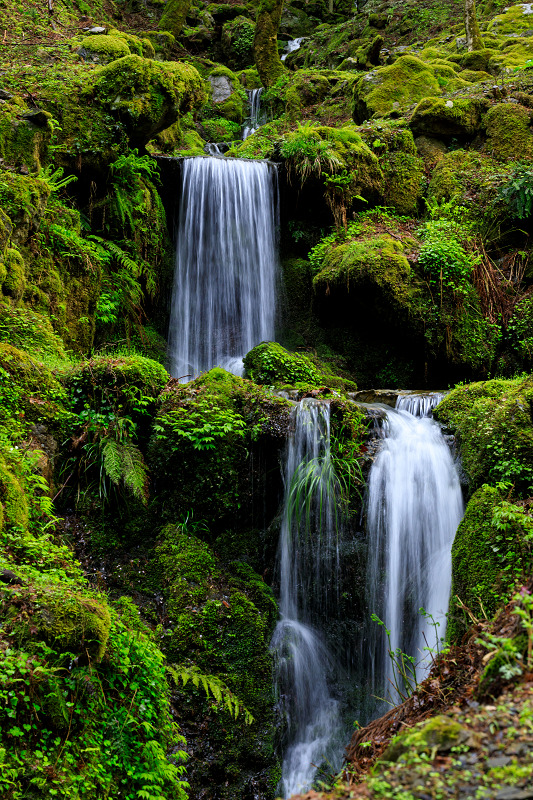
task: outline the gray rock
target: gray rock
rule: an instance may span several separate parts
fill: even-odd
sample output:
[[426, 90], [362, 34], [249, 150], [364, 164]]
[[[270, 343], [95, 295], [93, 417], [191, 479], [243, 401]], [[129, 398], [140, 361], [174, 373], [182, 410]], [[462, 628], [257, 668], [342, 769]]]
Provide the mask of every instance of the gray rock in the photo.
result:
[[107, 30], [107, 28], [99, 26], [95, 26], [89, 28], [83, 29], [85, 33], [93, 35], [104, 34], [106, 34]]
[[221, 75], [223, 76], [209, 76], [208, 79], [212, 88], [212, 98], [214, 103], [220, 103], [228, 99], [233, 92], [233, 88], [231, 82], [228, 77]]

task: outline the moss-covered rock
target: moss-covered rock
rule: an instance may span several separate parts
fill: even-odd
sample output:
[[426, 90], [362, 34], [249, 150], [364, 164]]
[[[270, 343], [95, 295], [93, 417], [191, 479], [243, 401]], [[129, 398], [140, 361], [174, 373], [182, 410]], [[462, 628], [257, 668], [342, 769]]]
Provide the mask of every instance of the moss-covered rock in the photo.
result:
[[94, 92], [100, 103], [108, 107], [112, 114], [118, 117], [128, 133], [132, 145], [143, 145], [159, 132], [174, 123], [180, 115], [201, 104], [206, 97], [203, 82], [196, 70], [192, 66], [182, 63], [160, 63], [132, 55], [113, 62], [99, 71], [94, 82]]
[[244, 363], [246, 375], [257, 383], [280, 386], [293, 386], [304, 391], [314, 388], [319, 388], [323, 391], [329, 388], [349, 390], [354, 390], [358, 387], [354, 382], [333, 374], [332, 369], [315, 356], [299, 353], [291, 353], [276, 342], [264, 342], [254, 348], [245, 356]]
[[169, 380], [168, 374], [163, 366], [157, 362], [139, 355], [111, 357], [97, 356], [81, 362], [66, 372], [62, 380], [72, 399], [73, 409], [78, 413], [89, 407], [93, 412], [123, 417], [127, 417], [139, 427], [138, 434], [146, 433], [159, 395]]
[[47, 149], [51, 136], [50, 115], [43, 111], [37, 113], [29, 108], [21, 100], [15, 99], [8, 101], [4, 101], [0, 107], [0, 155], [4, 160], [5, 165], [20, 167], [33, 171], [37, 171], [46, 159]]
[[225, 22], [222, 28], [221, 43], [220, 44], [224, 62], [232, 69], [241, 70], [254, 64], [253, 45], [255, 34], [255, 24], [247, 17], [241, 15], [232, 20]]
[[533, 135], [530, 127], [533, 116], [533, 111], [515, 103], [502, 103], [494, 106], [487, 112], [483, 120], [487, 138], [485, 149], [490, 155], [499, 160], [529, 160], [533, 155]]
[[380, 762], [394, 762], [401, 758], [405, 753], [418, 754], [435, 752], [446, 753], [461, 744], [469, 735], [457, 721], [443, 715], [439, 715], [419, 724], [395, 737], [380, 758]]
[[97, 34], [85, 37], [81, 42], [79, 51], [78, 51], [80, 58], [105, 64], [120, 58], [131, 55], [131, 51], [125, 38], [114, 35]]
[[383, 120], [380, 124], [368, 125], [360, 128], [360, 132], [364, 140], [377, 156], [384, 176], [384, 204], [395, 209], [400, 215], [413, 216], [417, 215], [425, 183], [424, 165], [422, 160], [419, 156], [410, 130], [395, 122], [388, 124]]
[[[289, 421], [290, 404], [272, 393], [217, 368], [186, 385], [171, 384], [162, 397], [162, 406], [156, 418], [149, 453], [149, 465], [156, 483], [161, 510], [165, 518], [176, 519], [193, 507], [198, 517], [206, 519], [211, 528], [217, 532], [228, 528], [241, 530], [249, 525], [254, 512], [249, 482], [253, 477], [249, 462], [254, 453], [262, 453], [266, 463], [276, 462], [278, 450], [282, 446]], [[275, 499], [277, 489], [272, 487], [280, 477], [274, 473], [258, 478], [265, 491], [272, 491]]]
[[26, 280], [24, 260], [20, 252], [14, 248], [7, 248], [4, 258], [5, 277], [2, 283], [2, 291], [4, 295], [11, 297], [15, 300], [20, 300], [24, 293], [26, 286]]
[[399, 57], [393, 64], [376, 69], [363, 75], [357, 82], [354, 89], [354, 118], [359, 124], [374, 116], [382, 116], [394, 110], [399, 110], [428, 96], [439, 97], [443, 90], [450, 91], [466, 86], [466, 82], [457, 76], [451, 65], [447, 66], [425, 62], [413, 55], [405, 55]]
[[533, 428], [532, 418], [533, 398], [533, 379], [529, 377], [510, 380], [491, 380], [457, 387], [441, 402], [435, 414], [439, 420], [450, 426], [456, 433], [460, 443], [463, 466], [469, 476], [473, 489], [481, 486], [484, 482], [511, 481], [518, 492], [527, 490], [533, 479]]
[[421, 101], [417, 106], [410, 121], [410, 128], [416, 136], [424, 135], [439, 138], [462, 136], [473, 137], [480, 127], [483, 110], [487, 103], [466, 98], [459, 98], [449, 99], [428, 97]]
[[517, 577], [513, 566], [520, 568], [520, 551], [524, 548], [525, 533], [520, 524], [513, 521], [501, 530], [497, 527], [494, 514], [497, 508], [501, 506], [503, 498], [498, 490], [485, 484], [472, 497], [467, 506], [464, 517], [457, 531], [452, 548], [452, 587], [447, 638], [453, 642], [458, 642], [469, 627], [471, 621], [463, 612], [462, 603], [477, 617], [492, 617], [513, 586]]
[[12, 222], [12, 227], [10, 234], [13, 243], [17, 245], [26, 244], [31, 234], [37, 230], [39, 226], [50, 195], [50, 189], [45, 181], [37, 177], [18, 174], [11, 172], [4, 172], [0, 184], [0, 203]]

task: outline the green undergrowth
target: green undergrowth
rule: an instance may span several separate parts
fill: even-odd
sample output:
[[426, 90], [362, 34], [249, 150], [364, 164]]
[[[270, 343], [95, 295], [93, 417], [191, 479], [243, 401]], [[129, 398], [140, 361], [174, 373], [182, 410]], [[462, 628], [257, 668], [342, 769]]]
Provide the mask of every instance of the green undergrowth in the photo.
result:
[[334, 374], [334, 367], [319, 359], [316, 355], [304, 353], [291, 353], [276, 342], [265, 342], [255, 347], [245, 356], [244, 363], [246, 375], [256, 383], [272, 386], [281, 389], [295, 388], [299, 392], [305, 392], [320, 389], [321, 393], [327, 394], [329, 390], [354, 390], [358, 387], [355, 382]]
[[532, 454], [533, 450], [533, 435], [532, 414], [533, 390], [531, 376], [523, 376], [510, 380], [496, 379], [457, 387], [446, 396], [436, 411], [435, 416], [455, 432], [460, 443], [463, 466], [469, 477], [473, 488], [477, 488], [486, 482], [504, 481], [513, 484], [518, 495], [529, 496], [533, 482]]

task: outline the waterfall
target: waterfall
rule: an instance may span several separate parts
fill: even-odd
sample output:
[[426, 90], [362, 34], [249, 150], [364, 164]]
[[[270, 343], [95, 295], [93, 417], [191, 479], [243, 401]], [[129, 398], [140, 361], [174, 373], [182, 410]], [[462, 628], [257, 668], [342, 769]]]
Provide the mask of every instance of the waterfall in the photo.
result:
[[[458, 473], [449, 448], [438, 425], [429, 415], [442, 396], [436, 394], [422, 396], [407, 395], [398, 397], [396, 409], [388, 411], [383, 431], [384, 442], [370, 470], [368, 490], [368, 514], [367, 525], [369, 545], [368, 586], [370, 609], [380, 617], [390, 631], [392, 650], [399, 648], [418, 662], [417, 679], [421, 679], [427, 671], [430, 661], [423, 648], [435, 646], [435, 632], [418, 612], [421, 607], [440, 623], [437, 635], [444, 637], [451, 580], [451, 549], [455, 533], [463, 514], [463, 503]], [[397, 696], [389, 681], [393, 679], [393, 668], [387, 652], [384, 632], [376, 626], [371, 639], [371, 654], [374, 690], [397, 702]]]
[[170, 372], [174, 377], [189, 380], [214, 366], [221, 366], [236, 374], [242, 374], [242, 357], [261, 341], [274, 339], [277, 274], [278, 270], [276, 232], [277, 186], [276, 166], [266, 162], [219, 158], [197, 157], [183, 160], [182, 190], [177, 230], [176, 264], [169, 335]]
[[[319, 765], [326, 759], [335, 765], [340, 751], [341, 726], [339, 704], [330, 694], [328, 679], [334, 666], [334, 661], [325, 643], [321, 628], [333, 611], [337, 593], [339, 568], [339, 522], [336, 500], [336, 479], [330, 455], [330, 411], [328, 402], [304, 399], [297, 408], [294, 434], [289, 443], [285, 471], [285, 498], [279, 544], [280, 616], [271, 644], [275, 660], [275, 681], [280, 707], [286, 722], [281, 789], [285, 798], [311, 787]], [[295, 496], [295, 485], [300, 487], [299, 495]]]
[[261, 96], [263, 92], [263, 88], [262, 87], [258, 89], [246, 90], [248, 100], [249, 114], [243, 129], [242, 139], [245, 140], [259, 128], [263, 123], [261, 111]]
[[290, 53], [295, 51], [300, 48], [301, 44], [305, 37], [301, 37], [291, 40], [286, 43], [285, 52], [281, 55], [281, 60], [284, 61]]

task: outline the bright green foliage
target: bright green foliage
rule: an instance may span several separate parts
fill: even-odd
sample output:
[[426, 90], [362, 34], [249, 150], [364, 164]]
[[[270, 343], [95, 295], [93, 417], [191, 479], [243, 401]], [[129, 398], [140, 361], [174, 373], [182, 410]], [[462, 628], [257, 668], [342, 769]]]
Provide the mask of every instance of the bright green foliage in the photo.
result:
[[275, 342], [264, 342], [254, 348], [245, 356], [244, 363], [247, 376], [257, 383], [280, 386], [293, 386], [304, 391], [319, 387], [324, 391], [335, 388], [348, 390], [357, 388], [355, 382], [335, 374], [335, 367], [328, 364], [311, 354], [295, 353], [290, 352]]
[[419, 255], [419, 263], [430, 285], [438, 290], [442, 299], [443, 291], [451, 291], [458, 294], [466, 294], [472, 280], [475, 261], [474, 257], [466, 252], [459, 239], [460, 231], [452, 222], [445, 220], [437, 220], [426, 223], [424, 231], [424, 240]]
[[521, 220], [531, 217], [533, 210], [533, 171], [525, 165], [519, 165], [510, 174], [507, 182], [501, 186], [499, 192], [507, 207], [512, 216]]
[[437, 418], [449, 426], [457, 433], [461, 447], [462, 463], [475, 489], [486, 482], [507, 481], [514, 484], [517, 493], [529, 492], [533, 482], [533, 427], [530, 410], [533, 394], [532, 377], [524, 377], [511, 380], [493, 380], [457, 387], [445, 397], [436, 411]]
[[168, 667], [170, 673], [177, 684], [183, 683], [184, 688], [189, 681], [195, 688], [202, 687], [208, 698], [211, 694], [215, 702], [224, 709], [232, 716], [237, 719], [241, 711], [243, 713], [246, 724], [252, 724], [254, 721], [252, 714], [245, 708], [239, 700], [217, 676], [201, 673], [197, 668], [178, 666], [177, 665]]
[[452, 583], [450, 616], [447, 634], [449, 641], [459, 641], [472, 620], [462, 613], [461, 603], [477, 618], [491, 618], [501, 603], [506, 601], [510, 590], [523, 573], [530, 568], [532, 555], [531, 519], [511, 507], [515, 505], [504, 500], [499, 489], [484, 485], [470, 499], [463, 519], [458, 529], [452, 549]]
[[94, 55], [96, 60], [102, 63], [106, 63], [132, 54], [126, 40], [117, 36], [109, 35], [92, 35], [85, 38], [81, 42], [81, 48], [88, 53], [89, 57]]
[[247, 354], [244, 360], [244, 365], [248, 376], [257, 383], [278, 384], [294, 384], [298, 382], [302, 382], [319, 385], [320, 381], [320, 375], [316, 368], [307, 356], [300, 354], [290, 353], [280, 345], [274, 342], [266, 343], [257, 346]]
[[191, 507], [201, 517], [218, 526], [225, 520], [233, 527], [247, 510], [247, 504], [242, 501], [247, 495], [247, 486], [251, 476], [247, 468], [250, 449], [257, 448], [275, 452], [280, 444], [277, 439], [287, 427], [289, 403], [271, 393], [220, 369], [216, 368], [187, 385], [172, 384], [162, 398], [162, 407], [155, 420], [149, 452], [150, 467], [158, 486], [158, 495], [165, 515], [184, 514]]

